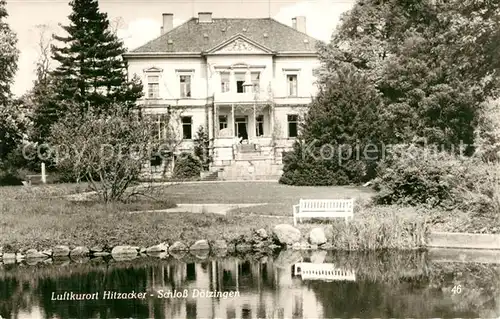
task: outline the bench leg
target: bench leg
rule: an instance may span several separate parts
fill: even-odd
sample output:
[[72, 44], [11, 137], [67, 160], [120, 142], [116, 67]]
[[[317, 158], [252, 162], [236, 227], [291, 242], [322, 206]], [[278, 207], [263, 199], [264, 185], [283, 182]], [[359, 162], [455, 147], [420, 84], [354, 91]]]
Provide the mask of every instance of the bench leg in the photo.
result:
[[296, 216], [294, 214], [293, 218], [294, 226], [298, 225], [297, 224]]

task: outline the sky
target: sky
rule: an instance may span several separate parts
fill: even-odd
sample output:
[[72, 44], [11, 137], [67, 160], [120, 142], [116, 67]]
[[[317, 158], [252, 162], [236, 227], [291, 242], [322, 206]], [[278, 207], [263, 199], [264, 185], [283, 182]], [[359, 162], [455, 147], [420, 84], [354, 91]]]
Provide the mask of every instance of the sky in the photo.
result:
[[[292, 18], [298, 16], [306, 16], [306, 33], [320, 40], [329, 41], [342, 13], [349, 10], [353, 6], [354, 0], [305, 0], [301, 1], [285, 0], [220, 0], [216, 1], [206, 0], [99, 0], [101, 11], [106, 12], [119, 37], [123, 40], [126, 47], [131, 50], [159, 36], [162, 19], [162, 13], [174, 13], [174, 27], [197, 15], [198, 12], [212, 12], [213, 18], [254, 18], [271, 17], [283, 23], [291, 26]], [[38, 55], [37, 43], [40, 37], [40, 26], [44, 25], [46, 39], [53, 33], [60, 35], [66, 35], [59, 26], [68, 24], [67, 17], [70, 13], [69, 0], [7, 0], [7, 8], [9, 15], [7, 21], [12, 29], [17, 35], [20, 54], [15, 82], [12, 90], [17, 96], [21, 95], [31, 88], [35, 77], [34, 72], [35, 63]]]

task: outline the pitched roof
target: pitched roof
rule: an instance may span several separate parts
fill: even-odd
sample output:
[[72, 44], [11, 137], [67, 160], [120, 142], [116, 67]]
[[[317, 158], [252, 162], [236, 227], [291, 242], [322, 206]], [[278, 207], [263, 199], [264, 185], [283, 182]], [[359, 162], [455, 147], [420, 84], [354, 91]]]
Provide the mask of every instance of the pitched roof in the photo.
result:
[[275, 52], [315, 52], [317, 40], [306, 34], [296, 30], [271, 18], [249, 19], [214, 18], [211, 23], [198, 23], [198, 18], [191, 18], [191, 19], [157, 38], [130, 52], [131, 53], [176, 52], [183, 52], [198, 53], [205, 52], [215, 47], [240, 34], [249, 39]]

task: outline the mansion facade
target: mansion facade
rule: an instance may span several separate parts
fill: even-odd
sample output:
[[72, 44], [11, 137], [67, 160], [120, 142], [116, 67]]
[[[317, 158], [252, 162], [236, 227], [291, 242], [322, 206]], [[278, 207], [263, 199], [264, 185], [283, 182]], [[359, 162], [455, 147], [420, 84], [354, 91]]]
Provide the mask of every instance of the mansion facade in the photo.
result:
[[[299, 120], [316, 93], [315, 70], [320, 66], [316, 50], [316, 40], [305, 33], [305, 17], [297, 17], [292, 20], [293, 28], [270, 18], [258, 19], [216, 19], [208, 12], [203, 12], [181, 25], [173, 28], [173, 15], [164, 13], [161, 36], [124, 55], [128, 63], [130, 77], [136, 74], [142, 78], [145, 92], [140, 102], [145, 113], [154, 117], [158, 124], [158, 133], [160, 137], [166, 134], [164, 123], [173, 113], [176, 120], [173, 129], [179, 140], [178, 152], [192, 151], [197, 132], [202, 126], [210, 141], [210, 151], [212, 158], [210, 170], [221, 179], [273, 179], [280, 176], [282, 164], [282, 152], [290, 149], [299, 130]], [[156, 177], [170, 173], [173, 163], [153, 162], [149, 163], [152, 174]]]

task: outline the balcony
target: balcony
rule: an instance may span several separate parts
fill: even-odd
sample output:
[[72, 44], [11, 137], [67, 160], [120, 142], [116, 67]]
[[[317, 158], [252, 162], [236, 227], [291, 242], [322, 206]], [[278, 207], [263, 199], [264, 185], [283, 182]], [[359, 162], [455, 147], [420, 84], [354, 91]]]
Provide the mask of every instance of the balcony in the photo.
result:
[[249, 92], [239, 93], [232, 91], [228, 92], [221, 93], [219, 92], [214, 94], [214, 102], [223, 104], [228, 103], [228, 104], [233, 103], [264, 103], [270, 101], [270, 95], [266, 92]]

